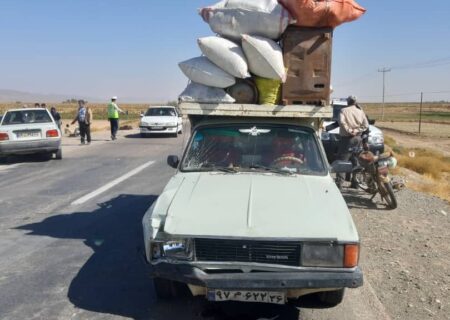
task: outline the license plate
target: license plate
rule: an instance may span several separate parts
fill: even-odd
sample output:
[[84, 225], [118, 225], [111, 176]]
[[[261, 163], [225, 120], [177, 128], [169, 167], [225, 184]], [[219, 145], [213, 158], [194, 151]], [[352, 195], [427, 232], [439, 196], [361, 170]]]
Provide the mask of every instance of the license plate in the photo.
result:
[[17, 132], [17, 137], [20, 138], [29, 138], [40, 137], [40, 132], [38, 131], [31, 131], [27, 132]]
[[161, 130], [165, 127], [159, 126], [152, 126], [151, 129], [154, 130]]
[[267, 303], [278, 304], [282, 305], [286, 303], [286, 297], [285, 293], [280, 292], [258, 291], [247, 291], [239, 290], [235, 291], [225, 290], [214, 290], [210, 289], [212, 290], [208, 290], [208, 300], [218, 302], [228, 301], [251, 302]]

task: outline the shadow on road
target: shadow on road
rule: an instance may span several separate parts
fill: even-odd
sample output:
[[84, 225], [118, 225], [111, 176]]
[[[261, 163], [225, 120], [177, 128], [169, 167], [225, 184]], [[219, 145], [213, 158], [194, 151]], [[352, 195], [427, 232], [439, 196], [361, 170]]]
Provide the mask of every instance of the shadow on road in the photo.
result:
[[52, 216], [38, 223], [21, 226], [17, 229], [30, 230], [29, 235], [48, 236], [63, 239], [83, 239], [85, 244], [91, 248], [94, 253], [79, 271], [71, 283], [68, 292], [68, 298], [77, 308], [102, 313], [112, 314], [139, 319], [145, 318], [164, 319], [156, 317], [151, 305], [155, 300], [153, 295], [152, 282], [148, 275], [146, 267], [141, 258], [143, 243], [141, 221], [146, 210], [155, 201], [156, 196], [121, 195], [113, 200], [100, 204], [100, 208], [92, 212], [81, 212]]
[[[350, 189], [345, 187], [342, 193], [347, 204], [350, 209], [365, 209], [384, 210], [388, 209], [382, 205], [378, 206], [377, 203], [371, 200], [372, 196], [367, 193], [360, 190]], [[380, 196], [378, 194], [375, 199]]]
[[52, 158], [47, 154], [33, 154], [29, 155], [25, 155], [9, 156], [1, 158], [0, 159], [0, 164], [3, 165], [11, 165], [21, 163], [34, 163], [47, 162], [52, 160]]
[[176, 319], [199, 319], [222, 320], [273, 318], [278, 315], [278, 319], [298, 319], [298, 310], [292, 307], [278, 308], [274, 306], [232, 303], [219, 305], [207, 303], [203, 297], [163, 302], [158, 302], [155, 297], [152, 281], [148, 274], [148, 268], [144, 262], [143, 253], [142, 217], [151, 204], [156, 200], [156, 196], [121, 195], [113, 200], [100, 204], [98, 209], [92, 212], [80, 212], [52, 216], [40, 222], [21, 226], [17, 228], [29, 231], [28, 235], [45, 236], [62, 239], [83, 239], [85, 244], [93, 249], [93, 254], [81, 268], [70, 284], [67, 297], [73, 305], [81, 309], [104, 314], [110, 314], [137, 319], [153, 319], [157, 320]]
[[155, 134], [147, 135], [143, 137], [140, 133], [136, 133], [134, 134], [129, 134], [124, 136], [125, 138], [130, 139], [175, 139], [175, 137], [173, 137], [168, 134]]

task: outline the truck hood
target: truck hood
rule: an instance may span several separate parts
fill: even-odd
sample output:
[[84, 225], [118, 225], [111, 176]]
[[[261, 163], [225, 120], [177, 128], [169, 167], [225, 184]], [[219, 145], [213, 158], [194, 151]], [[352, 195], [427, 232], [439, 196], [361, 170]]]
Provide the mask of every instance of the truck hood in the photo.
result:
[[321, 177], [311, 176], [282, 176], [270, 174], [256, 174], [250, 173], [234, 174], [212, 173], [178, 173], [184, 176], [179, 182], [176, 192], [170, 191], [173, 195], [164, 224], [164, 231], [172, 235], [194, 237], [248, 238], [309, 239], [348, 241], [358, 241], [357, 232], [345, 202], [330, 176]]

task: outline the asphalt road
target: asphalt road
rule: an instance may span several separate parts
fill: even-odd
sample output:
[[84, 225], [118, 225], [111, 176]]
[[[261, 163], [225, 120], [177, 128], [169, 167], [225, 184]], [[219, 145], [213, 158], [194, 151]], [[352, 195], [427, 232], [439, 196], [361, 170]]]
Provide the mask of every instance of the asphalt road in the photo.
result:
[[348, 291], [345, 302], [337, 308], [329, 310], [300, 310], [300, 316], [295, 308], [230, 304], [220, 306], [208, 304], [201, 299], [189, 299], [173, 302], [160, 302], [156, 300], [152, 284], [142, 259], [143, 247], [141, 220], [145, 212], [161, 192], [174, 171], [166, 165], [166, 157], [170, 154], [180, 155], [185, 137], [140, 139], [138, 135], [131, 133], [114, 142], [102, 138], [108, 135], [96, 134], [98, 139], [89, 146], [81, 146], [73, 139], [64, 141], [64, 160], [47, 161], [37, 158], [15, 158], [0, 164], [0, 319], [119, 319], [123, 318], [146, 319], [230, 319], [230, 315], [236, 319], [272, 318], [280, 315], [279, 319], [388, 319], [369, 283], [360, 289]]

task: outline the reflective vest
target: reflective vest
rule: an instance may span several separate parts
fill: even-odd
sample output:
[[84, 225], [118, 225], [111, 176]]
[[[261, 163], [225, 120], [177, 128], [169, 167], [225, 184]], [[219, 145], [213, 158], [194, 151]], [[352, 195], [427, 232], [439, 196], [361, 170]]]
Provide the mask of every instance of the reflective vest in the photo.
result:
[[116, 105], [113, 103], [109, 103], [108, 106], [108, 118], [111, 119], [118, 119], [119, 117], [119, 113], [116, 108]]

